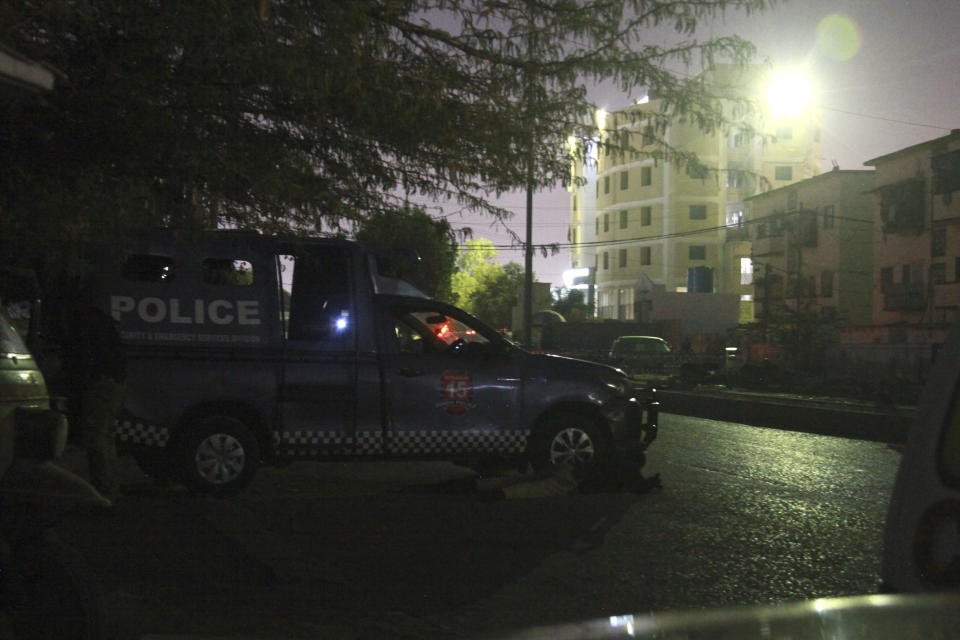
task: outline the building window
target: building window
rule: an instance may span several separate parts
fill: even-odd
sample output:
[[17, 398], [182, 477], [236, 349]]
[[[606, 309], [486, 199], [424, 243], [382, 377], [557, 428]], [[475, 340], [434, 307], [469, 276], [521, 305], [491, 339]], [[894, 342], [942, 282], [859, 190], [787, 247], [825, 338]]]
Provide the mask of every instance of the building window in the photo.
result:
[[885, 267], [881, 269], [880, 274], [881, 291], [885, 292], [891, 289], [894, 283], [893, 271], [893, 267]]
[[787, 181], [792, 180], [792, 166], [777, 166], [775, 169], [775, 180], [782, 181]]
[[620, 174], [620, 190], [624, 190], [628, 189], [628, 184], [629, 180], [627, 171], [622, 171]]
[[833, 297], [834, 272], [831, 270], [825, 270], [821, 272], [820, 293], [820, 297]]
[[689, 177], [696, 179], [705, 179], [708, 174], [708, 167], [697, 162], [689, 162], [686, 167], [686, 172]]
[[752, 259], [747, 257], [742, 257], [740, 260], [740, 285], [748, 285], [753, 284], [753, 266]]
[[597, 181], [596, 186], [596, 197], [599, 197], [600, 193], [600, 185], [599, 181]]
[[945, 263], [933, 263], [930, 268], [930, 276], [932, 284], [942, 284], [946, 283], [946, 267]]
[[931, 228], [931, 256], [934, 257], [946, 256], [946, 227], [941, 225]]
[[573, 211], [577, 211], [578, 200], [576, 195], [575, 194], [572, 198], [572, 209]]
[[742, 164], [738, 162], [729, 162], [727, 166], [726, 186], [729, 188], [738, 188], [742, 186], [744, 177]]
[[627, 266], [627, 249], [619, 249], [618, 260], [618, 265], [621, 269]]
[[618, 291], [618, 310], [617, 319], [622, 320], [634, 320], [634, 290], [631, 288], [620, 288]]
[[835, 216], [835, 210], [834, 205], [828, 205], [823, 208], [823, 229], [834, 228]]
[[648, 206], [645, 206], [641, 208], [640, 222], [641, 226], [650, 226], [652, 223], [652, 207]]
[[619, 226], [622, 230], [628, 228], [628, 210], [621, 210], [619, 216]]
[[690, 219], [693, 220], [705, 220], [707, 217], [706, 209], [706, 205], [690, 205], [689, 211]]
[[955, 260], [955, 274], [954, 281], [959, 282], [960, 282], [960, 257], [956, 257]]
[[603, 217], [603, 231], [608, 233], [609, 229], [609, 214], [605, 213]]
[[640, 261], [641, 265], [651, 265], [651, 247], [641, 247], [640, 252]]
[[786, 125], [777, 126], [776, 133], [777, 142], [785, 140], [792, 140], [793, 136], [793, 131], [792, 126]]
[[641, 186], [648, 186], [652, 184], [652, 167], [641, 167]]
[[654, 129], [652, 124], [647, 124], [644, 128], [642, 140], [642, 146], [648, 146], [654, 144], [655, 140]]
[[609, 176], [605, 176], [604, 179], [604, 194], [609, 194], [610, 190], [610, 180]]
[[689, 260], [706, 260], [706, 249], [705, 245], [690, 245], [689, 248]]
[[603, 252], [602, 257], [603, 269], [608, 271], [609, 267], [609, 256], [607, 252]]

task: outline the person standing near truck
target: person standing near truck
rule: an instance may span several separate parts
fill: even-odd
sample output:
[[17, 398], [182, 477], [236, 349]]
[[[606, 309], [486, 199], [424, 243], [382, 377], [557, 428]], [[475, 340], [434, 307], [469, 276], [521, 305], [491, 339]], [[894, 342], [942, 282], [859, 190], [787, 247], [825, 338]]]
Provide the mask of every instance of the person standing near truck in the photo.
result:
[[75, 405], [75, 423], [87, 455], [91, 484], [112, 502], [116, 500], [118, 492], [117, 476], [116, 421], [123, 405], [126, 376], [126, 360], [124, 348], [115, 321], [103, 311], [92, 305], [87, 295], [81, 295], [70, 320], [71, 324], [64, 348], [64, 373], [69, 381]]

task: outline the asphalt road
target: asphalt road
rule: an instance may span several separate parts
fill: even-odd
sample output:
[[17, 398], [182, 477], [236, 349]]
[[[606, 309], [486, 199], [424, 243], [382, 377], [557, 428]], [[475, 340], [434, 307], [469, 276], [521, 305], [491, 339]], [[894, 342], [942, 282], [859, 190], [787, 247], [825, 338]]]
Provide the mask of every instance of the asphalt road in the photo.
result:
[[[485, 502], [469, 490], [468, 471], [445, 463], [300, 463], [281, 470], [264, 469], [245, 494], [230, 500], [200, 498], [146, 481], [130, 463], [123, 470], [129, 493], [111, 516], [73, 516], [62, 524], [61, 534], [85, 554], [101, 575], [115, 638], [166, 636], [313, 638], [407, 637], [412, 638], [478, 637], [532, 626], [630, 613], [773, 602], [873, 592], [878, 581], [882, 522], [900, 455], [884, 444], [747, 426], [665, 414], [645, 471], [661, 474], [663, 490], [643, 493], [619, 492]], [[71, 452], [66, 465], [82, 469], [79, 452]]]

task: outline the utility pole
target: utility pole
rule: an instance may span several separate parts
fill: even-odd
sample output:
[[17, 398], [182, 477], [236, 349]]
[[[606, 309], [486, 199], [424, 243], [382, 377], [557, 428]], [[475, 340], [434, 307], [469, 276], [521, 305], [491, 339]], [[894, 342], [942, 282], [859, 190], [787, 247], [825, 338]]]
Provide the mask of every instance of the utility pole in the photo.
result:
[[535, 171], [535, 154], [536, 130], [532, 105], [534, 100], [532, 64], [532, 32], [535, 27], [535, 22], [532, 13], [532, 3], [528, 1], [526, 5], [527, 12], [528, 32], [526, 36], [527, 56], [526, 66], [524, 70], [524, 100], [529, 138], [527, 154], [526, 179], [526, 223], [525, 246], [524, 298], [523, 313], [524, 334], [523, 345], [532, 349], [533, 283], [533, 249], [532, 238], [533, 198]]

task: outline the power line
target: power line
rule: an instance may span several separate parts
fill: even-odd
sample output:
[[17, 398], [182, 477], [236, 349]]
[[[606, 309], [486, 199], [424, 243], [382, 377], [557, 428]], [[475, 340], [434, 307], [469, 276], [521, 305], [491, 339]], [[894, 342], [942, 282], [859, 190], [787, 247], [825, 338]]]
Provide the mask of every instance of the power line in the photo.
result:
[[936, 129], [948, 132], [952, 130], [950, 127], [943, 127], [941, 126], [914, 122], [876, 116], [827, 107], [820, 107], [826, 111], [830, 111], [864, 118], [877, 120], [899, 124]]
[[[767, 216], [742, 221], [736, 225], [724, 225], [664, 234], [630, 238], [631, 239], [598, 240], [587, 242], [571, 242], [545, 243], [533, 245], [538, 248], [547, 248], [556, 247], [561, 248], [584, 247], [590, 248], [610, 246], [615, 246], [640, 242], [649, 242], [667, 239], [692, 236], [708, 233], [715, 233], [719, 231], [743, 228], [744, 225], [758, 224], [771, 220], [780, 220], [795, 213], [774, 213]], [[873, 224], [873, 220], [843, 216], [834, 216], [835, 220], [843, 220], [866, 224]], [[492, 248], [500, 250], [523, 249], [523, 246], [505, 245], [492, 245]], [[472, 247], [468, 246], [461, 246], [461, 250], [482, 250], [491, 248], [491, 244], [484, 247]]]

